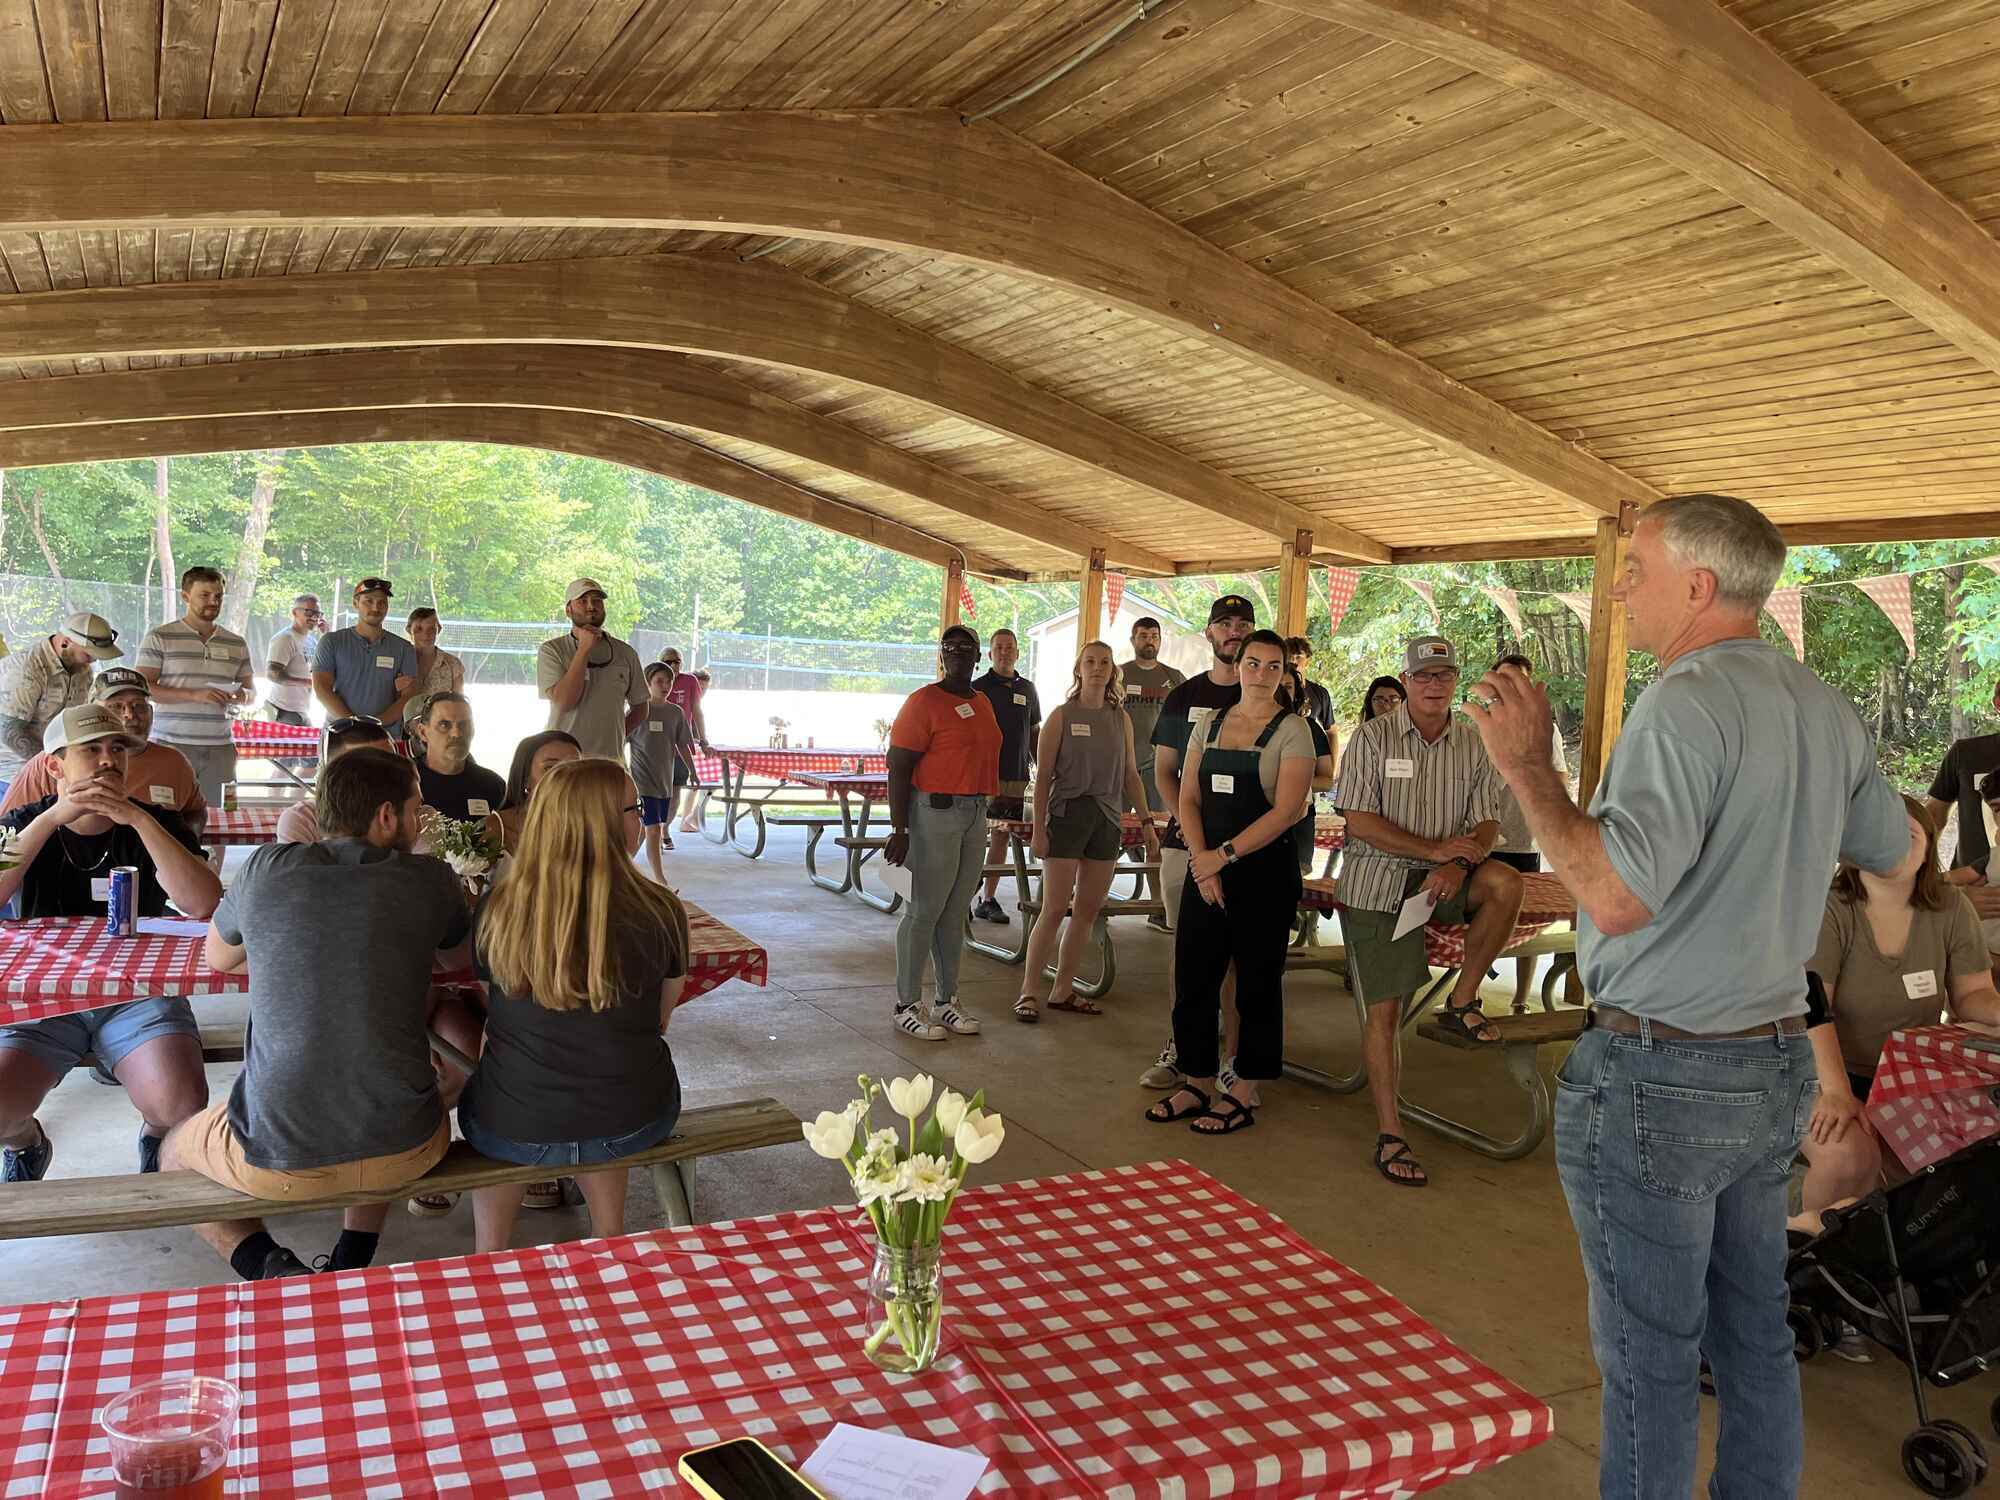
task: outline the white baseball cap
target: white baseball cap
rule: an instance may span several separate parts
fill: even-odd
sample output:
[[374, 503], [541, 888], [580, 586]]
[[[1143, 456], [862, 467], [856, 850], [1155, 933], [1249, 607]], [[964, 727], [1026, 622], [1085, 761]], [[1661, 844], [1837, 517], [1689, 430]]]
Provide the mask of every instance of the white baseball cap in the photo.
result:
[[572, 603], [590, 593], [596, 593], [603, 598], [607, 592], [601, 584], [595, 580], [587, 577], [580, 577], [569, 583], [565, 597], [565, 605]]
[[91, 656], [99, 660], [109, 660], [121, 657], [126, 653], [116, 644], [117, 632], [102, 616], [87, 612], [76, 612], [67, 616], [60, 632], [69, 639], [85, 648]]
[[108, 709], [98, 704], [86, 704], [65, 709], [50, 721], [44, 732], [43, 749], [52, 754], [70, 746], [110, 739], [118, 739], [129, 752], [143, 748], [143, 742], [130, 735], [121, 720]]

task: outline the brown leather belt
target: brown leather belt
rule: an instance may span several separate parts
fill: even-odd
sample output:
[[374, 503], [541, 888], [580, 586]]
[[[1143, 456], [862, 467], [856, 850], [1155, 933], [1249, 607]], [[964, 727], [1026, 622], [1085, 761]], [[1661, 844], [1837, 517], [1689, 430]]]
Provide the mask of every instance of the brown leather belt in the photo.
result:
[[[1804, 1016], [1793, 1016], [1747, 1029], [1717, 1034], [1696, 1033], [1655, 1021], [1650, 1022], [1651, 1036], [1665, 1040], [1712, 1041], [1751, 1039], [1774, 1034], [1803, 1035], [1808, 1028]], [[1591, 1007], [1588, 1014], [1586, 1029], [1602, 1029], [1621, 1035], [1638, 1035], [1641, 1031], [1641, 1018], [1611, 1006], [1599, 1004]]]

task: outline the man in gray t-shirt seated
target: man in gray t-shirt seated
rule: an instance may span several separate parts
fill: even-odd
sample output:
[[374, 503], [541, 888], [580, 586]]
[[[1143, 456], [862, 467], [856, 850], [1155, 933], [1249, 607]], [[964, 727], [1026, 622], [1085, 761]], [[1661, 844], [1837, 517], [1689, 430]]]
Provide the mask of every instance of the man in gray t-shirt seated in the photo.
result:
[[[418, 836], [419, 784], [412, 762], [386, 749], [356, 749], [326, 765], [319, 797], [322, 842], [266, 846], [248, 860], [215, 912], [206, 942], [206, 959], [215, 970], [251, 974], [245, 1065], [228, 1099], [187, 1120], [167, 1137], [162, 1160], [264, 1200], [299, 1201], [410, 1184], [442, 1159], [451, 1141], [447, 1110], [430, 1057], [431, 976], [439, 952], [452, 967], [469, 962], [470, 915], [459, 883], [445, 863], [409, 852]], [[259, 1218], [199, 1225], [196, 1232], [248, 1280], [307, 1274], [308, 1267], [269, 1235]], [[348, 1207], [327, 1270], [369, 1265], [390, 1204]]]

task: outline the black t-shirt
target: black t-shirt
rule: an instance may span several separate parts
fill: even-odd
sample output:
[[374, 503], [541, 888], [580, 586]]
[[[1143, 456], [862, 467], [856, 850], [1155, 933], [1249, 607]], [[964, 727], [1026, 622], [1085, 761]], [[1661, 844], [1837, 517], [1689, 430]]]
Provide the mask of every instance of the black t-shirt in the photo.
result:
[[[465, 821], [498, 811], [505, 801], [506, 783], [499, 775], [470, 761], [461, 772], [449, 775], [433, 770], [420, 759], [417, 764], [423, 804], [455, 820]], [[485, 808], [476, 812], [468, 804], [475, 799], [485, 801]]]
[[[20, 895], [23, 918], [105, 915], [107, 902], [93, 882], [107, 880], [112, 867], [131, 866], [138, 868], [138, 915], [156, 917], [165, 914], [168, 900], [137, 828], [115, 825], [105, 832], [85, 837], [66, 827], [57, 829], [25, 872]], [[149, 815], [180, 844], [198, 856], [202, 853], [199, 841], [176, 812], [133, 801], [133, 805]], [[57, 801], [53, 796], [18, 808], [0, 818], [0, 824], [19, 833]]]
[[1324, 684], [1308, 679], [1305, 683], [1306, 701], [1305, 708], [1308, 716], [1322, 729], [1331, 729], [1333, 722], [1333, 710], [1329, 691]]
[[1972, 866], [1983, 870], [1991, 853], [1985, 831], [1981, 797], [1977, 788], [1987, 775], [2000, 767], [2000, 733], [1958, 740], [1949, 748], [1928, 795], [1933, 800], [1957, 804], [1959, 833], [1954, 867]]
[[[1309, 870], [1313, 854], [1313, 843], [1317, 810], [1316, 799], [1310, 800], [1305, 814], [1293, 828], [1292, 832], [1302, 870]], [[1307, 723], [1311, 732], [1315, 759], [1331, 756], [1331, 740], [1318, 722], [1308, 716]]]
[[[1206, 721], [1215, 711], [1235, 705], [1240, 699], [1240, 686], [1236, 684], [1218, 685], [1207, 671], [1190, 678], [1173, 689], [1162, 705], [1152, 736], [1153, 745], [1175, 750], [1181, 768], [1185, 768], [1187, 749], [1196, 720]], [[1163, 838], [1165, 847], [1185, 849], [1176, 817], [1169, 825]]]
[[1003, 677], [990, 670], [972, 681], [972, 686], [988, 699], [1002, 732], [998, 777], [1003, 781], [1026, 782], [1029, 778], [1035, 744], [1042, 715], [1035, 684], [1023, 674]]

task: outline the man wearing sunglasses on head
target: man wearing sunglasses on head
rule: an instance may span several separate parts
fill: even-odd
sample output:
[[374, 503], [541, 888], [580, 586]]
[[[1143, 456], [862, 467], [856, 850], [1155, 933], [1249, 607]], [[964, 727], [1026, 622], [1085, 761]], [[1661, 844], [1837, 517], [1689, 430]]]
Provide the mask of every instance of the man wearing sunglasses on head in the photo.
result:
[[418, 675], [415, 649], [407, 639], [388, 630], [384, 624], [393, 592], [390, 580], [371, 576], [357, 583], [353, 596], [357, 625], [327, 633], [320, 641], [313, 658], [312, 687], [330, 720], [364, 715], [379, 720], [394, 738], [403, 735], [402, 713], [414, 691]]
[[123, 656], [115, 630], [98, 615], [80, 612], [67, 617], [62, 629], [27, 649], [0, 659], [0, 793], [41, 751], [45, 728], [65, 709], [88, 702], [93, 662]]

